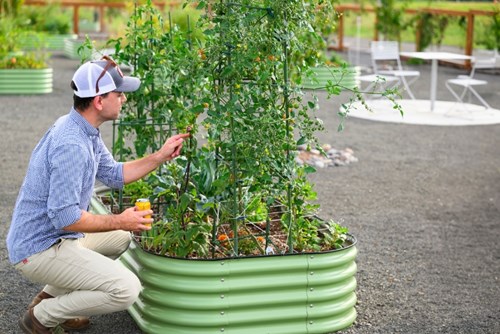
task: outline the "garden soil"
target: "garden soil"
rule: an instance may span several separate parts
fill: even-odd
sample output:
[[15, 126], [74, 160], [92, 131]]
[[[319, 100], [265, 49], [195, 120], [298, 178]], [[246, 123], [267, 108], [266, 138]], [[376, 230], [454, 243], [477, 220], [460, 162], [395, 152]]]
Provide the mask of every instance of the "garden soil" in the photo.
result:
[[[416, 333], [500, 333], [500, 125], [448, 127], [375, 122], [348, 117], [343, 132], [337, 132], [339, 121], [337, 114], [341, 103], [349, 101], [349, 94], [343, 93], [330, 99], [320, 91], [319, 96], [321, 107], [317, 114], [324, 122], [327, 131], [319, 135], [320, 142], [329, 144], [338, 149], [351, 148], [358, 160], [346, 166], [321, 168], [311, 179], [315, 184], [322, 218], [332, 218], [347, 226], [357, 239], [358, 258], [357, 289], [357, 319], [354, 325], [341, 333]], [[33, 96], [0, 96], [1, 169], [0, 180], [0, 334], [19, 333], [17, 321], [41, 286], [24, 279], [8, 262], [5, 240], [17, 194], [22, 182], [31, 152], [39, 139], [56, 118], [68, 112], [73, 100], [69, 82], [79, 63], [56, 54], [52, 56], [55, 79], [53, 94]], [[86, 334], [131, 334], [140, 332], [127, 311], [92, 317], [93, 324]], [[415, 85], [414, 92], [424, 98], [428, 92], [430, 66], [421, 64], [422, 76]], [[500, 107], [499, 86], [482, 95], [496, 108]], [[464, 71], [440, 66], [440, 82]], [[105, 124], [101, 129], [105, 142], [111, 146], [111, 124]], [[439, 87], [438, 99], [453, 100], [443, 87]], [[498, 76], [487, 75], [489, 81], [499, 81]]]

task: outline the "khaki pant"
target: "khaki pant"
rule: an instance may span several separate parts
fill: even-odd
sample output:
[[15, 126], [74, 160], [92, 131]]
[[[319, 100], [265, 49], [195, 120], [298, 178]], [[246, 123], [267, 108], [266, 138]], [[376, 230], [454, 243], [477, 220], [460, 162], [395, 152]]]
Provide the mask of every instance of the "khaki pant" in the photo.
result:
[[34, 308], [34, 316], [45, 326], [51, 328], [69, 319], [119, 311], [126, 309], [135, 302], [141, 289], [141, 283], [135, 275], [121, 264], [114, 260], [128, 248], [131, 239], [130, 233], [121, 231], [86, 234], [85, 238], [79, 239], [64, 239], [43, 252], [36, 254], [21, 262], [15, 266], [23, 275], [35, 282], [47, 284], [44, 288], [45, 292], [55, 297], [44, 300]]

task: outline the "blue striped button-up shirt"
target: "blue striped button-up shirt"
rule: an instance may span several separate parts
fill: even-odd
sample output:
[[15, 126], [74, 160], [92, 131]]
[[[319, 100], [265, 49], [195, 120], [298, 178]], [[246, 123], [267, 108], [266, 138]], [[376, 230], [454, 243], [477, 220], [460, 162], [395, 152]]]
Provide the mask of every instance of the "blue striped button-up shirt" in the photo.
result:
[[80, 233], [62, 230], [81, 218], [82, 210], [88, 210], [96, 179], [113, 188], [121, 188], [123, 184], [123, 169], [122, 164], [115, 161], [103, 142], [99, 130], [86, 121], [78, 112], [72, 109], [69, 114], [59, 118], [43, 137], [33, 151], [25, 178], [17, 199], [7, 240], [10, 261], [15, 264], [32, 255], [47, 249], [61, 238], [78, 238], [84, 236]]

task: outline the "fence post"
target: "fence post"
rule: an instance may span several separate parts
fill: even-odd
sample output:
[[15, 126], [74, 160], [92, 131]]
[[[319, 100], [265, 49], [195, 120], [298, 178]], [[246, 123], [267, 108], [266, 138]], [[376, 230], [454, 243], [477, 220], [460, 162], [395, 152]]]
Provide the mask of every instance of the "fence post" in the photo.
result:
[[344, 31], [344, 12], [342, 9], [339, 13], [338, 17], [339, 19], [337, 30], [338, 48], [339, 51], [343, 51], [344, 49], [343, 43]]
[[[467, 28], [466, 37], [465, 54], [472, 57], [473, 45], [474, 25], [474, 21], [475, 15], [471, 12], [469, 10], [469, 12], [466, 17], [467, 17]], [[471, 68], [471, 64], [470, 60], [465, 61], [465, 66], [468, 70], [469, 69]]]
[[74, 34], [78, 35], [79, 33], [79, 5], [76, 5], [76, 3], [73, 7], [73, 30]]
[[103, 4], [102, 4], [100, 5], [99, 6], [99, 15], [100, 25], [99, 29], [101, 33], [105, 32], [106, 30], [105, 10], [105, 8]]
[[421, 15], [417, 22], [417, 26], [415, 39], [416, 51], [423, 51], [421, 47], [421, 38], [422, 38], [421, 34], [423, 22], [422, 16]]

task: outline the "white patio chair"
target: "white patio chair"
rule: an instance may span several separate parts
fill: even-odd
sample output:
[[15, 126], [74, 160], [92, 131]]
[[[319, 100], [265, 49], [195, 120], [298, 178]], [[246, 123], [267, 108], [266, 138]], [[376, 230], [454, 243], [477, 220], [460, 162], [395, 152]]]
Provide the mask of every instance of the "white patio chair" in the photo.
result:
[[371, 50], [371, 57], [374, 74], [381, 75], [386, 77], [391, 76], [398, 78], [399, 82], [403, 85], [406, 92], [407, 92], [411, 99], [415, 99], [414, 95], [410, 89], [410, 85], [416, 81], [420, 77], [420, 72], [415, 70], [408, 70], [404, 69], [401, 63], [399, 52], [399, 44], [395, 41], [373, 41], [370, 46]]
[[[447, 88], [456, 99], [460, 103], [464, 104], [463, 100], [466, 94], [469, 93], [469, 101], [471, 92], [486, 109], [491, 109], [490, 105], [486, 102], [474, 88], [474, 86], [478, 86], [487, 85], [489, 81], [476, 79], [474, 77], [477, 69], [482, 68], [494, 68], [496, 61], [496, 57], [491, 58], [483, 59], [477, 59], [475, 58], [472, 60], [473, 64], [471, 71], [468, 75], [460, 75], [456, 78], [447, 80], [446, 84], [445, 84]], [[459, 94], [454, 90], [452, 85], [458, 86], [462, 87], [462, 92]]]

